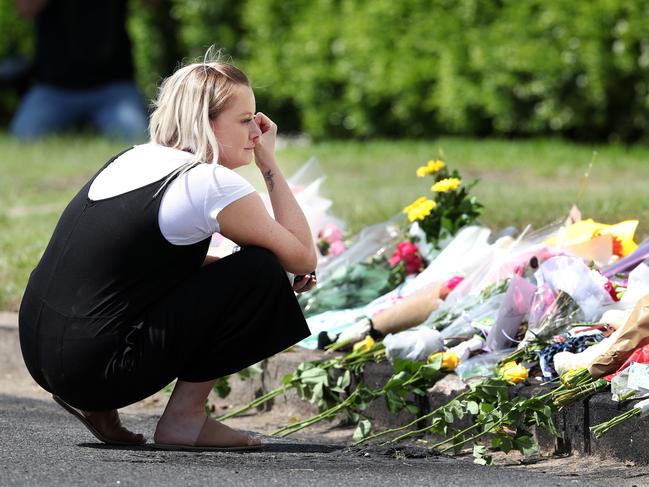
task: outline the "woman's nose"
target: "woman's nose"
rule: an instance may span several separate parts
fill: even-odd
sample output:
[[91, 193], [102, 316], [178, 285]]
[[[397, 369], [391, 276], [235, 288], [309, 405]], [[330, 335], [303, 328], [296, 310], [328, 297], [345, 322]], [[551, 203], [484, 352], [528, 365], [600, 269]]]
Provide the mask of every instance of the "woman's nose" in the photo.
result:
[[262, 134], [261, 130], [256, 121], [253, 121], [252, 128], [251, 126], [250, 138], [251, 140], [255, 140], [259, 138]]

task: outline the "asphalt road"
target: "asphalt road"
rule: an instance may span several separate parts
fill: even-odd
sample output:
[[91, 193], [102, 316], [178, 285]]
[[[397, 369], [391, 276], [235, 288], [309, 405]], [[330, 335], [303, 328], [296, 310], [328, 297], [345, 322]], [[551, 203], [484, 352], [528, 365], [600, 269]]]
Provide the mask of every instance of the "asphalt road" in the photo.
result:
[[[401, 448], [397, 450], [379, 447], [359, 449], [319, 442], [315, 439], [281, 440], [269, 439], [264, 451], [248, 453], [199, 453], [159, 451], [147, 448], [136, 449], [108, 447], [98, 443], [76, 420], [52, 402], [5, 395], [0, 395], [0, 485], [241, 485], [299, 485], [303, 486], [328, 485], [392, 485], [495, 486], [514, 485], [543, 487], [573, 485], [581, 486], [642, 485], [649, 477], [632, 473], [623, 476], [616, 470], [596, 472], [554, 469], [550, 463], [545, 467], [483, 467], [475, 465], [468, 459], [429, 456], [424, 448]], [[154, 416], [144, 414], [127, 417], [127, 424], [138, 431], [152, 432], [155, 422]]]

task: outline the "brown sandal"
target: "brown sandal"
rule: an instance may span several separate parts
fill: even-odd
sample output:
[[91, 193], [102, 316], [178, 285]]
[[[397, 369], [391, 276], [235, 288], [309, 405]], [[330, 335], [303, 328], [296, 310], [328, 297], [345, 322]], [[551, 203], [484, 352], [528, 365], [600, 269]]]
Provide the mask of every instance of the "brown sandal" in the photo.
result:
[[[149, 445], [154, 448], [164, 450], [205, 452], [214, 451], [219, 451], [226, 452], [231, 451], [235, 452], [240, 451], [251, 451], [260, 450], [263, 445], [261, 444], [234, 446], [222, 446], [203, 444], [201, 439], [205, 426], [204, 424], [195, 443], [193, 444], [178, 444], [156, 443]], [[209, 419], [210, 418], [206, 418], [206, 424]]]
[[144, 438], [140, 441], [130, 441], [115, 440], [108, 438], [101, 433], [80, 411], [68, 404], [59, 397], [54, 394], [52, 397], [54, 401], [75, 417], [99, 440], [109, 445], [130, 446], [140, 446], [146, 444], [146, 439]]

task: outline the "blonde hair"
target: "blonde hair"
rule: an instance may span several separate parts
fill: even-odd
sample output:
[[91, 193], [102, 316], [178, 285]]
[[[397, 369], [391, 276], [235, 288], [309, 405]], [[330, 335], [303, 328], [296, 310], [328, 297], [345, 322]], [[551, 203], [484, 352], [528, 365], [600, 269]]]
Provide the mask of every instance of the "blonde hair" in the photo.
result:
[[190, 152], [194, 155], [190, 163], [192, 166], [198, 163], [218, 163], [218, 142], [212, 128], [212, 122], [227, 106], [236, 87], [242, 85], [250, 87], [249, 79], [241, 70], [230, 64], [217, 60], [207, 61], [213, 48], [210, 48], [202, 62], [186, 65], [164, 80], [160, 86], [157, 99], [153, 102], [154, 110], [150, 118], [149, 129], [151, 140], [157, 144]]

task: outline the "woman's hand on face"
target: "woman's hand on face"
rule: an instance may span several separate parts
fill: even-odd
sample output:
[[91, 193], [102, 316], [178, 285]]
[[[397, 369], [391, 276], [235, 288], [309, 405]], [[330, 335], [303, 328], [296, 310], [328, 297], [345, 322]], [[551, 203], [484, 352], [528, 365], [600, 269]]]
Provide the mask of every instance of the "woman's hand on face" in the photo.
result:
[[313, 288], [317, 283], [315, 274], [307, 274], [301, 279], [293, 284], [293, 290], [297, 293], [307, 292]]
[[275, 162], [274, 161], [275, 146], [277, 133], [277, 126], [271, 119], [261, 112], [258, 112], [255, 116], [255, 122], [261, 131], [261, 135], [257, 141], [254, 148], [255, 160], [258, 167], [265, 166]]

